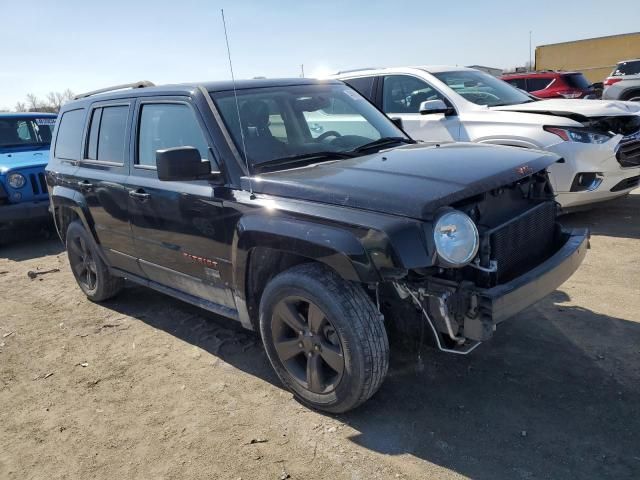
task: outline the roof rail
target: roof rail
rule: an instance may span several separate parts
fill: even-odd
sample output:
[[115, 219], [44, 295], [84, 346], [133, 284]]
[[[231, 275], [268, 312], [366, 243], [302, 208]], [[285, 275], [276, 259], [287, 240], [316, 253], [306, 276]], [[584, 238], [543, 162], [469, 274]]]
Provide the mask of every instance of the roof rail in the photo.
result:
[[365, 67], [363, 68], [359, 68], [346, 70], [342, 70], [335, 73], [335, 75], [339, 75], [347, 73], [357, 72], [359, 71], [374, 70], [378, 68], [376, 67]]
[[88, 97], [94, 95], [108, 92], [113, 91], [126, 89], [130, 88], [132, 89], [139, 88], [143, 88], [155, 86], [155, 84], [149, 81], [140, 81], [131, 83], [118, 85], [104, 88], [76, 95], [72, 98], [75, 100]]

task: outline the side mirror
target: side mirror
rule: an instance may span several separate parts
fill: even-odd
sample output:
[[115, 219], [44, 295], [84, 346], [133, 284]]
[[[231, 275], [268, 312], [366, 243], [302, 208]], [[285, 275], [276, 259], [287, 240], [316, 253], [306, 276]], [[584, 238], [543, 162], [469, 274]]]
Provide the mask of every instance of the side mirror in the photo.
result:
[[396, 117], [392, 117], [394, 118], [390, 118], [391, 122], [397, 127], [402, 130], [403, 130], [403, 122], [402, 118]]
[[443, 100], [438, 99], [434, 100], [430, 100], [424, 101], [420, 103], [419, 112], [421, 115], [434, 114], [443, 114], [448, 115], [453, 113], [456, 111], [452, 108], [447, 106]]
[[156, 163], [158, 178], [162, 181], [181, 181], [201, 179], [207, 178], [220, 172], [211, 172], [211, 163], [207, 160], [203, 161], [199, 151], [195, 147], [185, 146], [156, 151]]

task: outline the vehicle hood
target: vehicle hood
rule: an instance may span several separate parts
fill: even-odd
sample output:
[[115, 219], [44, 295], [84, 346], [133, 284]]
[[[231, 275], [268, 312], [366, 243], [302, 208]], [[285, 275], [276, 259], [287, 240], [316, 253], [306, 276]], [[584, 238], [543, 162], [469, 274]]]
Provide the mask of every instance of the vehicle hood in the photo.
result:
[[568, 117], [579, 121], [585, 118], [616, 116], [626, 116], [636, 114], [640, 114], [640, 104], [629, 102], [606, 100], [557, 99], [548, 99], [517, 105], [493, 107], [490, 110], [508, 111], [543, 114]]
[[[286, 197], [343, 206], [420, 219], [431, 219], [438, 208], [449, 205], [458, 201], [505, 185], [545, 168], [558, 160], [558, 156], [546, 152], [505, 147], [466, 143], [457, 143], [438, 146], [410, 145], [351, 159], [328, 162], [264, 174], [253, 178], [251, 186], [255, 193]], [[248, 178], [244, 177], [242, 185], [243, 189], [249, 189]]]
[[44, 166], [47, 164], [49, 156], [49, 151], [45, 149], [39, 150], [13, 151], [0, 151], [0, 174], [3, 174], [10, 170], [21, 168]]

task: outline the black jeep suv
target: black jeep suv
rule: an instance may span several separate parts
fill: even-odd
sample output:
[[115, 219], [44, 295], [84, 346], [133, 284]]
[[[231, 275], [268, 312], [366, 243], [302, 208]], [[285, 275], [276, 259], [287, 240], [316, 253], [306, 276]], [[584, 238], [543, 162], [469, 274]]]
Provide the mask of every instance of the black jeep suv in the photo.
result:
[[63, 107], [57, 124], [47, 179], [57, 229], [66, 246], [73, 273], [88, 299], [101, 302], [117, 294], [126, 278], [240, 322], [246, 328], [259, 331], [271, 363], [284, 384], [305, 404], [331, 412], [344, 412], [366, 401], [381, 385], [388, 367], [388, 329], [403, 333], [420, 324], [431, 331], [440, 350], [465, 354], [492, 336], [496, 325], [553, 291], [579, 267], [588, 246], [587, 231], [562, 229], [556, 221], [556, 202], [545, 169], [559, 158], [539, 151], [472, 144], [419, 145], [364, 98], [341, 82], [297, 79], [208, 83], [156, 87], [146, 82], [85, 94]]

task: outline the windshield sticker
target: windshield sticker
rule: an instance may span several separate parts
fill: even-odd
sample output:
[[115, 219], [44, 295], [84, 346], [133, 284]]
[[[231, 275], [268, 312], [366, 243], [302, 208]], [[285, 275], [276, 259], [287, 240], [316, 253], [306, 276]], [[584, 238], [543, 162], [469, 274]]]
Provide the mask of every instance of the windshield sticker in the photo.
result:
[[347, 89], [343, 91], [345, 94], [355, 100], [359, 100], [363, 98], [357, 93], [353, 90], [349, 89]]
[[36, 118], [35, 121], [37, 125], [42, 126], [55, 126], [56, 118]]

